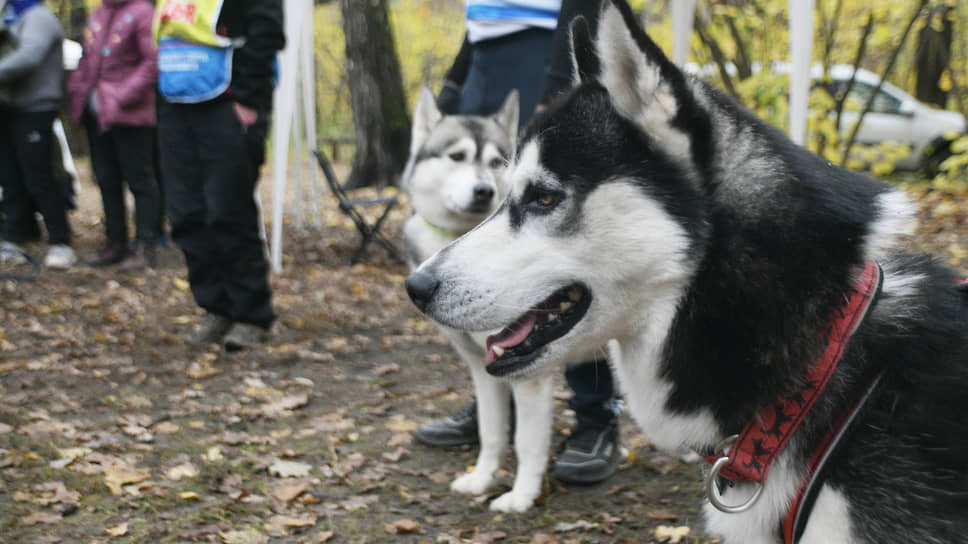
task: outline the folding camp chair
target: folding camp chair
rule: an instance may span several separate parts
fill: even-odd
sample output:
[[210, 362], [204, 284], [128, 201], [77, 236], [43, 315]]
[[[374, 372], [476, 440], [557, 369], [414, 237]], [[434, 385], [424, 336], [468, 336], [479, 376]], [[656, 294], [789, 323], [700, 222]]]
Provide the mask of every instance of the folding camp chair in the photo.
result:
[[[401, 263], [405, 262], [398, 248], [379, 231], [391, 211], [398, 203], [398, 195], [371, 199], [352, 199], [346, 194], [335, 175], [329, 162], [321, 150], [316, 148], [314, 154], [332, 192], [337, 199], [340, 211], [350, 217], [361, 235], [361, 241], [349, 260], [349, 264], [354, 264], [359, 260], [369, 243], [374, 240], [384, 247], [391, 258]], [[384, 207], [376, 221], [370, 224], [358, 208]]]

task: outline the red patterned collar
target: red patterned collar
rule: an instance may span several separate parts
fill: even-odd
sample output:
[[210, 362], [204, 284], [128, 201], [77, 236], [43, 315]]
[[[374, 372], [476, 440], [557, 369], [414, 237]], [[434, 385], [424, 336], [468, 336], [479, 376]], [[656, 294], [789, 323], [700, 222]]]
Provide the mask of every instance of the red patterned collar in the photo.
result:
[[[883, 274], [875, 261], [867, 261], [863, 271], [852, 287], [845, 305], [834, 312], [827, 335], [827, 346], [806, 377], [807, 386], [797, 393], [781, 397], [767, 406], [737, 435], [732, 436], [719, 445], [713, 455], [704, 457], [713, 467], [706, 479], [707, 496], [715, 507], [727, 513], [738, 513], [750, 508], [759, 497], [771, 467], [824, 390], [834, 373], [852, 335], [867, 314], [881, 287]], [[786, 543], [794, 542], [812, 505], [810, 490], [823, 463], [848, 427], [851, 420], [876, 385], [875, 379], [851, 409], [844, 413], [811, 458], [810, 469], [801, 483], [801, 487], [782, 528]], [[731, 482], [754, 482], [758, 484], [754, 493], [746, 503], [735, 505], [724, 504], [720, 498], [720, 486]]]

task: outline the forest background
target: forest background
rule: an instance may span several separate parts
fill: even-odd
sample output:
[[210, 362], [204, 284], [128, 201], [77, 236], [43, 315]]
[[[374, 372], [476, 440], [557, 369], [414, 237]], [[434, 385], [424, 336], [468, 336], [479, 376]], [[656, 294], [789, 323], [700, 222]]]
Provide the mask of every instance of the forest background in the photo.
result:
[[[968, 113], [968, 7], [965, 0], [816, 0], [813, 61], [824, 65], [853, 64], [869, 70], [925, 102], [964, 114]], [[389, 52], [402, 80], [403, 98], [380, 98], [406, 102], [399, 108], [411, 113], [421, 86], [428, 85], [436, 94], [464, 36], [463, 0], [330, 0], [317, 2], [314, 9], [318, 135], [332, 142], [343, 158], [352, 158], [354, 143], [381, 141], [378, 134], [361, 134], [354, 126], [353, 86], [346, 55], [345, 15], [350, 11], [376, 13], [389, 23], [386, 28], [370, 28], [368, 32], [389, 32], [393, 49]], [[689, 61], [699, 66], [711, 66], [712, 80], [777, 127], [786, 130], [788, 76], [752, 68], [789, 58], [788, 0], [698, 0]], [[843, 166], [872, 170], [875, 175], [891, 174], [893, 160], [905, 149], [887, 145], [867, 151], [835, 130], [835, 112], [844, 109], [863, 110], [863, 104], [841, 103], [819, 85], [811, 95], [807, 147]], [[674, 0], [632, 0], [632, 4], [652, 38], [669, 52], [672, 38], [669, 4]], [[86, 15], [97, 3], [90, 0], [48, 0], [60, 17], [70, 38], [80, 37]], [[968, 156], [946, 162], [939, 183], [962, 177]], [[393, 183], [393, 171], [367, 175], [378, 184]], [[968, 150], [968, 139], [951, 146], [955, 154]], [[409, 127], [409, 113], [403, 113], [396, 125], [404, 124]], [[399, 136], [385, 145], [401, 147]], [[380, 87], [393, 88], [393, 80]], [[390, 72], [377, 77], [395, 77]]]

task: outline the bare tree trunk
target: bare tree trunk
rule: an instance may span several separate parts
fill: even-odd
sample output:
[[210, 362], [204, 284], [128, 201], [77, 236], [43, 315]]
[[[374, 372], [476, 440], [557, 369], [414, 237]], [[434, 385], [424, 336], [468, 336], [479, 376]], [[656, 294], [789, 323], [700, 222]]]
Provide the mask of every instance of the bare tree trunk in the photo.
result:
[[944, 108], [947, 100], [947, 92], [941, 88], [940, 83], [943, 74], [950, 67], [951, 51], [953, 35], [953, 24], [949, 16], [954, 7], [946, 5], [936, 5], [931, 7], [927, 22], [918, 35], [918, 47], [915, 58], [915, 64], [917, 73], [916, 96], [918, 100]]
[[406, 162], [409, 147], [410, 121], [400, 67], [389, 22], [386, 0], [340, 0], [346, 46], [347, 70], [356, 137], [356, 151], [351, 172], [344, 186], [351, 188], [374, 185], [383, 186], [396, 184]]

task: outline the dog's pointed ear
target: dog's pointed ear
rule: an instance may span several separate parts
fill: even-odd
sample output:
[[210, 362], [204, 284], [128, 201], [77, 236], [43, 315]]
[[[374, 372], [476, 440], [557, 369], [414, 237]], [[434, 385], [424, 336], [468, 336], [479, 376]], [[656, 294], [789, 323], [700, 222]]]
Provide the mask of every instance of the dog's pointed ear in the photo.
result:
[[436, 101], [431, 90], [426, 86], [422, 86], [415, 110], [412, 128], [411, 144], [410, 148], [412, 156], [421, 148], [426, 141], [436, 124], [440, 121], [443, 116], [436, 104]]
[[573, 84], [577, 85], [583, 82], [594, 80], [600, 74], [600, 63], [595, 48], [588, 22], [583, 16], [578, 16], [570, 23], [571, 48], [573, 68]]
[[506, 97], [500, 109], [494, 116], [495, 120], [506, 130], [510, 141], [515, 141], [518, 130], [520, 111], [519, 93], [516, 89], [512, 89]]
[[608, 92], [616, 109], [655, 138], [658, 144], [674, 155], [688, 155], [690, 135], [683, 131], [683, 119], [708, 119], [707, 113], [700, 108], [686, 77], [650, 38], [640, 26], [626, 0], [606, 0], [600, 17], [596, 39], [596, 48], [601, 70], [598, 79]]

